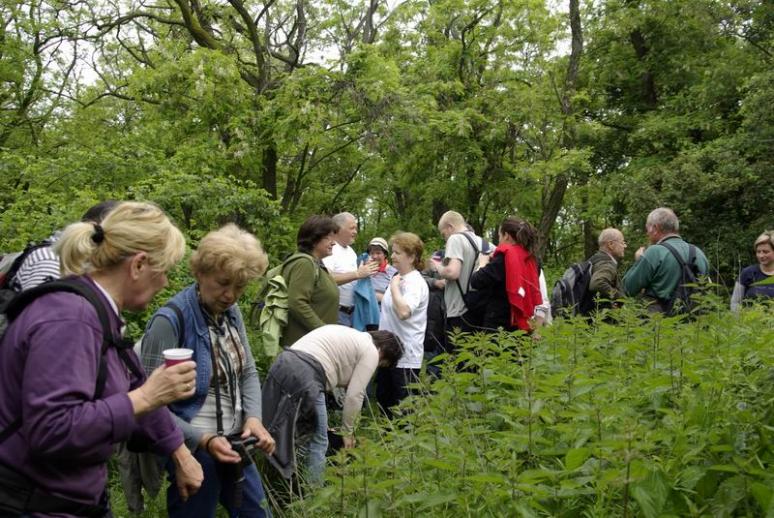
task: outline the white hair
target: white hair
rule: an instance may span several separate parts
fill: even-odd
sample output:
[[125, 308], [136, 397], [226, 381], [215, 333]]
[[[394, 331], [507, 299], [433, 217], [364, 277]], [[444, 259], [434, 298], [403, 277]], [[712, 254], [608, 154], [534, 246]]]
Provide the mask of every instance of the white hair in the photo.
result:
[[679, 232], [679, 221], [676, 215], [672, 209], [664, 207], [656, 208], [647, 216], [646, 224], [650, 226], [656, 226], [661, 232], [666, 233]]
[[335, 215], [331, 218], [336, 225], [341, 229], [345, 225], [351, 220], [353, 221], [357, 221], [356, 217], [352, 214], [348, 212], [342, 212]]

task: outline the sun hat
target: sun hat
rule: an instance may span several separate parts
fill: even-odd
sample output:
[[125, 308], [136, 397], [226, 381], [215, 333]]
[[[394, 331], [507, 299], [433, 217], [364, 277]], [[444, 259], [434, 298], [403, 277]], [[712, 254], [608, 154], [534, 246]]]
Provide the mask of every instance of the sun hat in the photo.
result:
[[385, 253], [389, 253], [388, 245], [387, 241], [384, 239], [380, 237], [374, 237], [368, 244], [368, 246], [369, 250], [372, 246], [378, 246], [383, 249]]

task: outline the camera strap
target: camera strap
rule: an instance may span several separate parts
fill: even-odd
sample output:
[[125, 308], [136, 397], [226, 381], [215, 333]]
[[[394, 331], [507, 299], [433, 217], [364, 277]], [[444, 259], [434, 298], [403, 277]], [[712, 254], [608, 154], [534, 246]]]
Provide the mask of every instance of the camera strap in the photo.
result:
[[[219, 365], [215, 351], [215, 349], [218, 345], [219, 341], [215, 341], [211, 340], [211, 345], [210, 350], [213, 373], [215, 389], [216, 415], [216, 432], [218, 436], [224, 436], [222, 402], [221, 404]], [[213, 324], [217, 326], [217, 322]]]
[[[216, 340], [217, 346], [211, 339], [211, 346], [210, 350], [215, 380], [215, 391], [217, 436], [226, 437], [243, 460], [234, 465], [235, 473], [234, 487], [231, 499], [231, 504], [237, 509], [241, 508], [243, 500], [243, 489], [245, 478], [244, 471], [244, 467], [252, 463], [252, 459], [241, 442], [234, 443], [230, 437], [225, 435], [223, 424], [223, 413], [221, 400], [220, 387], [219, 365], [215, 351], [220, 342]], [[227, 318], [225, 324], [233, 344], [236, 346], [237, 343], [234, 338]], [[238, 381], [235, 376], [233, 383], [237, 383]], [[234, 406], [237, 403], [233, 401]]]

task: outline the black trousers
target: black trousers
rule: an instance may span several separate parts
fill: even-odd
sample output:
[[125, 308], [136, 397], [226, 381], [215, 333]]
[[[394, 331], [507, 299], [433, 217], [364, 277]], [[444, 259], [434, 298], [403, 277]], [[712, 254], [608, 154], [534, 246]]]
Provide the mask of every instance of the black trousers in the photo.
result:
[[410, 394], [408, 387], [409, 384], [418, 381], [419, 369], [401, 368], [387, 368], [381, 367], [377, 369], [376, 380], [376, 393], [377, 401], [382, 410], [388, 418], [392, 418], [393, 414], [392, 410], [399, 402]]
[[450, 338], [450, 333], [454, 331], [469, 332], [473, 332], [477, 330], [477, 327], [472, 324], [466, 317], [466, 315], [464, 315], [457, 317], [447, 317], [445, 321], [445, 326], [444, 341], [442, 345], [444, 352], [451, 354], [455, 353], [457, 348]]

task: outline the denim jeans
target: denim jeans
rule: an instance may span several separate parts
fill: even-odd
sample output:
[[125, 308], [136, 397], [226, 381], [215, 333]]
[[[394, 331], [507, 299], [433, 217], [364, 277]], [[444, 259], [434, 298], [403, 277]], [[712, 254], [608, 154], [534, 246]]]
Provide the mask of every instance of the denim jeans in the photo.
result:
[[328, 447], [328, 420], [325, 393], [321, 391], [315, 401], [316, 425], [315, 431], [306, 447], [306, 456], [305, 461], [307, 480], [311, 485], [320, 485], [323, 480], [323, 475], [326, 463], [326, 454]]
[[168, 467], [170, 482], [167, 492], [167, 508], [169, 518], [215, 518], [218, 501], [222, 504], [231, 518], [270, 518], [271, 514], [258, 471], [255, 465], [251, 464], [244, 468], [244, 480], [242, 488], [242, 505], [236, 509], [233, 504], [236, 471], [234, 465], [216, 462], [211, 456], [200, 448], [193, 455], [201, 465], [204, 476], [204, 480], [198, 492], [191, 496], [184, 502], [179, 495], [175, 481], [174, 467], [170, 460]]
[[348, 327], [352, 327], [352, 318], [353, 314], [344, 312], [339, 309], [338, 312], [338, 324]]

